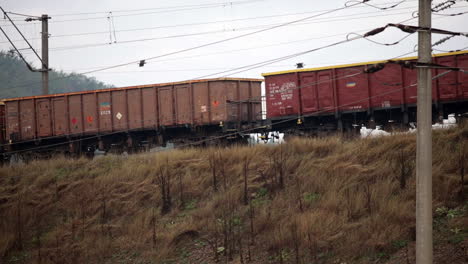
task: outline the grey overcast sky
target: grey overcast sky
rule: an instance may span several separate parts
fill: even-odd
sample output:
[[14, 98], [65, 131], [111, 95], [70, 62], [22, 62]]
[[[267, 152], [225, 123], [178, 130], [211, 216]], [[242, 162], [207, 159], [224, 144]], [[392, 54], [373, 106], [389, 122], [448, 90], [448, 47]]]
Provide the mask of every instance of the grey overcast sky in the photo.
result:
[[[313, 0], [139, 0], [3, 0], [0, 5], [7, 11], [30, 15], [49, 14], [52, 18], [49, 23], [50, 43], [50, 67], [60, 71], [79, 73], [165, 54], [236, 36], [343, 7], [347, 1], [339, 0], [318, 1]], [[386, 10], [381, 10], [362, 4], [358, 6], [327, 14], [298, 23], [210, 46], [152, 60], [140, 68], [136, 63], [126, 66], [89, 74], [101, 81], [118, 86], [124, 86], [187, 80], [315, 48], [346, 39], [346, 35], [353, 32], [362, 33], [389, 23], [396, 23], [412, 18], [413, 13], [417, 11], [418, 0], [406, 0], [396, 7]], [[413, 51], [418, 37], [414, 34], [394, 46], [383, 46], [361, 39], [240, 73], [222, 73], [210, 77], [232, 76], [260, 78], [262, 72], [280, 71], [294, 68], [296, 62], [303, 62], [306, 67], [311, 67], [368, 61], [391, 58]], [[462, 32], [468, 32], [468, 13], [457, 16], [440, 15], [468, 12], [468, 2], [459, 0], [451, 8], [433, 15], [433, 27]], [[24, 22], [24, 16], [11, 15], [35, 49], [40, 50], [40, 22]], [[468, 49], [468, 37], [455, 37], [435, 48], [441, 50]], [[391, 28], [370, 39], [387, 43], [395, 42], [407, 34]], [[27, 46], [2, 16], [0, 24], [22, 49]], [[371, 0], [369, 4], [385, 7], [401, 2], [401, 0]], [[0, 39], [0, 49], [7, 50], [12, 47], [1, 34]], [[40, 64], [31, 52], [25, 51], [25, 55], [37, 68]], [[417, 17], [405, 23], [417, 26]], [[433, 35], [433, 43], [444, 36]], [[433, 0], [434, 5], [445, 1]]]

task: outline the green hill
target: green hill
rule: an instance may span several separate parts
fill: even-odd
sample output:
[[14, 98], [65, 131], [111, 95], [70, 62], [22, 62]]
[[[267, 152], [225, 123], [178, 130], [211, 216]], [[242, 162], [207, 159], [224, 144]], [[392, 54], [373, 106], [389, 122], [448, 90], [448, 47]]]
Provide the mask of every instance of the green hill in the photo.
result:
[[[7, 98], [27, 96], [40, 95], [42, 90], [41, 79], [41, 73], [29, 71], [25, 64], [17, 55], [1, 51], [0, 52], [0, 98]], [[93, 78], [78, 74], [72, 73], [71, 74], [53, 70], [49, 74], [49, 93], [53, 94], [58, 93], [71, 92], [109, 88], [114, 86], [105, 84]]]

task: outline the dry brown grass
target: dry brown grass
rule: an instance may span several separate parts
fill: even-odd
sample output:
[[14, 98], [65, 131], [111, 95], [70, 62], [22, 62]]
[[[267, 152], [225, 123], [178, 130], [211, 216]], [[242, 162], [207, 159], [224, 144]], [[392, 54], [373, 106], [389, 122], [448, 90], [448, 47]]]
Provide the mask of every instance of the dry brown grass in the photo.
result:
[[[0, 262], [9, 263], [204, 263], [234, 261], [238, 263], [330, 263], [336, 260], [345, 260], [349, 263], [370, 263], [395, 252], [394, 242], [414, 240], [414, 215], [415, 181], [414, 172], [405, 177], [405, 188], [400, 183], [401, 154], [409, 161], [407, 165], [414, 163], [415, 141], [414, 134], [376, 139], [345, 140], [337, 136], [318, 139], [293, 139], [281, 146], [236, 147], [227, 148], [188, 149], [156, 154], [140, 154], [127, 157], [108, 156], [94, 160], [57, 158], [53, 160], [36, 161], [24, 166], [0, 168]], [[463, 155], [468, 137], [468, 126], [434, 133], [434, 208], [445, 207], [454, 208], [466, 201], [462, 194], [460, 167], [467, 162]], [[467, 233], [465, 222], [459, 220], [460, 232]], [[162, 210], [163, 203], [168, 199], [167, 194], [171, 200], [168, 210]], [[161, 190], [167, 191], [163, 199]]]

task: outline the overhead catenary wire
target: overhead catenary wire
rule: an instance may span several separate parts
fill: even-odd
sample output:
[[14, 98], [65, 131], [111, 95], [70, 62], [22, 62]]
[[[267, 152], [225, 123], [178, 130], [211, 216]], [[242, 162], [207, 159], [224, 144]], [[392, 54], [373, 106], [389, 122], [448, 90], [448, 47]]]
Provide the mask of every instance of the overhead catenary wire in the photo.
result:
[[[68, 22], [79, 21], [88, 20], [101, 19], [105, 19], [108, 17], [106, 16], [101, 16], [103, 17], [93, 18], [88, 18], [69, 20], [56, 20], [50, 22], [52, 23]], [[132, 11], [144, 11], [146, 12], [142, 13], [128, 14], [124, 16], [140, 16], [146, 14], [161, 13], [160, 11], [158, 12], [148, 12], [148, 10], [153, 10], [159, 8], [149, 8], [147, 9], [137, 9]], [[131, 12], [131, 11], [113, 10], [108, 10], [110, 11], [105, 11], [99, 12], [99, 13], [104, 15], [109, 13], [110, 12], [116, 13], [121, 12]], [[227, 2], [225, 3], [214, 3], [217, 5], [214, 7], [222, 7], [226, 6], [230, 3], [237, 3], [235, 2]], [[380, 4], [384, 5], [388, 4], [392, 5], [401, 1], [396, 2], [394, 1], [392, 2], [385, 2]], [[60, 14], [62, 15], [51, 14], [51, 16], [70, 16], [74, 14]], [[321, 10], [317, 10], [314, 12], [324, 12], [329, 11], [334, 9], [323, 9]], [[348, 5], [348, 7], [353, 8], [361, 8], [360, 6]], [[264, 1], [266, 0], [252, 0], [251, 2], [259, 2]], [[408, 2], [413, 2], [417, 0], [415, 0], [405, 0]], [[191, 10], [189, 9], [185, 9], [183, 10], [178, 10], [180, 11]], [[240, 2], [248, 2], [250, 1], [237, 1]], [[368, 0], [364, 1], [368, 3]], [[27, 25], [25, 24], [19, 24], [22, 25]], [[359, 1], [354, 1], [357, 2]], [[82, 13], [85, 14], [87, 13]]]
[[[191, 5], [181, 6], [177, 8], [172, 6], [172, 8], [168, 7], [164, 8], [165, 7], [142, 9], [136, 9], [127, 11], [119, 10], [114, 10], [97, 12], [93, 14], [103, 14], [103, 16], [82, 18], [73, 19], [55, 20], [50, 22], [55, 23], [70, 22], [79, 21], [107, 19], [107, 16], [104, 15], [110, 12], [118, 13], [127, 12], [131, 12], [146, 11], [138, 13], [117, 15], [117, 17], [134, 16], [139, 16], [149, 14], [171, 13], [175, 12], [188, 11], [202, 9], [210, 8], [223, 7], [227, 5], [234, 5], [247, 4], [257, 2], [262, 2], [267, 0], [247, 0], [243, 1], [229, 2], [219, 3], [205, 4]], [[69, 16], [80, 15], [80, 13], [75, 14], [52, 14], [51, 16], [57, 17], [64, 16]], [[94, 13], [81, 13], [81, 15], [89, 15]], [[148, 10], [160, 10], [158, 11], [147, 12]], [[24, 21], [18, 19], [17, 21]], [[19, 24], [22, 25], [27, 25], [25, 24]]]
[[5, 11], [7, 12], [3, 12], [5, 13], [15, 15], [26, 17], [28, 17], [41, 18], [40, 16], [30, 15], [24, 14], [13, 12]]
[[[120, 41], [112, 44], [125, 44], [129, 43], [151, 41], [156, 40], [177, 38], [188, 37], [212, 34], [235, 32], [265, 28], [282, 24], [280, 23], [276, 23], [272, 24], [269, 24], [250, 26], [236, 28], [216, 30], [205, 31], [171, 35], [166, 36], [150, 37], [138, 39], [133, 39]], [[406, 14], [406, 12], [401, 12], [399, 13], [383, 14], [371, 16], [360, 16], [363, 14], [355, 14], [349, 16], [354, 16], [358, 15], [358, 17], [346, 19], [329, 19], [321, 21], [310, 20], [310, 21], [293, 24], [288, 26], [295, 26], [306, 25], [312, 23], [316, 24], [319, 23], [324, 23], [340, 21], [346, 21], [358, 19], [377, 17], [388, 16], [392, 16]], [[71, 50], [87, 48], [100, 47], [105, 47], [109, 46], [109, 42], [103, 42], [99, 43], [95, 43], [76, 45], [71, 46], [53, 47], [50, 48], [51, 51], [56, 51]], [[50, 36], [53, 37], [84, 36], [80, 34], [71, 34], [67, 35]], [[96, 34], [109, 34], [111, 30], [110, 28], [108, 31], [104, 31], [96, 32]], [[114, 32], [127, 32], [133, 30], [118, 30]], [[153, 28], [142, 28], [142, 30], [151, 30], [155, 28]], [[7, 43], [5, 42], [0, 42], [0, 43]], [[362, 13], [365, 14], [370, 14], [368, 13]], [[35, 39], [40, 39], [38, 38], [32, 38]], [[155, 27], [160, 28], [162, 27]]]
[[[183, 34], [168, 36], [160, 36], [152, 38], [137, 39], [131, 40], [126, 40], [111, 44], [126, 44], [138, 42], [155, 41], [153, 40], [169, 39], [176, 38], [189, 37], [201, 35], [222, 33], [242, 31], [245, 30], [252, 30], [257, 28], [261, 28], [271, 26], [271, 25], [256, 26], [252, 26], [241, 28], [228, 30], [222, 29], [224, 30], [216, 30], [203, 32], [199, 32], [187, 34]], [[71, 46], [66, 46], [51, 48], [50, 50], [54, 52], [89, 48], [102, 47], [107, 47], [112, 43], [107, 42], [105, 43], [87, 44]], [[288, 26], [298, 26], [307, 24], [311, 23], [315, 23], [330, 22], [330, 21], [310, 22], [305, 22], [294, 24]], [[389, 14], [385, 15], [377, 15], [378, 17], [385, 16], [398, 15], [396, 14]], [[398, 43], [398, 42], [392, 44], [386, 44], [382, 43], [382, 45], [394, 45]], [[403, 12], [398, 14], [404, 14]], [[354, 19], [360, 19], [359, 17]], [[376, 17], [375, 15], [371, 17]]]
[[[32, 46], [27, 39], [12, 20], [11, 19], [8, 14], [4, 11], [4, 10], [0, 5], [0, 9], [4, 14], [4, 15], [10, 22], [21, 36], [28, 46], [33, 52], [39, 60], [45, 69], [46, 68], [47, 68], [42, 59], [38, 54], [34, 48]], [[1, 30], [18, 53], [20, 54], [20, 52], [15, 46], [6, 33], [3, 29]], [[32, 71], [36, 71], [38, 70], [34, 70], [28, 62], [24, 59], [22, 55], [20, 55], [20, 56], [26, 64], [28, 68]]]
[[[321, 16], [342, 10], [361, 4], [362, 2], [355, 4], [334, 9], [321, 13], [303, 18], [283, 23], [279, 25], [274, 26], [235, 36], [215, 41], [192, 47], [163, 54], [146, 58], [133, 61], [125, 63], [118, 64], [111, 66], [103, 68], [80, 73], [84, 75], [107, 70], [117, 68], [134, 64], [138, 64], [141, 60], [147, 61], [182, 53], [211, 46], [230, 41], [237, 39], [243, 38], [249, 36], [272, 30], [292, 24], [307, 20], [312, 18]], [[52, 79], [48, 82], [58, 80], [65, 79], [68, 77], [61, 77], [59, 78]], [[26, 85], [11, 87], [14, 88], [21, 87]], [[371, 0], [363, 0], [363, 2], [367, 2]]]
[[52, 15], [57, 17], [64, 16], [78, 16], [83, 15], [102, 14], [106, 14], [110, 12], [117, 13], [122, 13], [135, 12], [153, 10], [178, 10], [182, 8], [186, 8], [209, 7], [220, 7], [236, 5], [241, 4], [248, 4], [258, 2], [264, 2], [268, 0], [243, 0], [241, 1], [216, 2], [200, 4], [182, 5], [173, 6], [157, 7], [137, 9], [129, 9], [125, 10], [123, 9], [103, 11], [96, 12], [80, 13], [57, 14]]
[[[292, 13], [278, 14], [262, 16], [258, 16], [241, 18], [220, 20], [210, 21], [191, 23], [187, 23], [171, 25], [166, 25], [150, 27], [135, 28], [116, 30], [117, 33], [126, 32], [130, 32], [150, 30], [171, 28], [182, 27], [198, 26], [212, 24], [216, 24], [230, 22], [236, 22], [254, 20], [264, 19], [271, 18], [277, 18], [281, 17], [303, 15], [317, 13], [320, 11], [308, 11], [306, 12], [296, 12]], [[368, 14], [381, 13], [381, 11], [373, 11], [369, 12], [359, 13], [354, 14], [346, 15], [335, 16], [331, 18], [321, 18], [317, 20], [328, 20], [325, 22], [341, 21], [341, 19], [337, 20], [334, 19], [341, 18], [349, 18], [354, 16], [358, 16], [357, 19], [362, 18], [368, 18], [362, 15]], [[110, 32], [108, 31], [96, 31], [92, 32], [87, 32], [67, 34], [51, 35], [51, 38], [71, 37], [92, 35], [107, 34]], [[401, 8], [392, 9], [392, 12], [395, 11], [407, 10], [416, 7], [412, 6]], [[400, 13], [393, 13], [392, 15], [402, 14], [406, 13], [398, 12]], [[464, 6], [460, 8], [468, 7], [468, 6]], [[368, 16], [371, 17], [376, 17], [374, 16]], [[382, 14], [378, 15], [381, 16]]]

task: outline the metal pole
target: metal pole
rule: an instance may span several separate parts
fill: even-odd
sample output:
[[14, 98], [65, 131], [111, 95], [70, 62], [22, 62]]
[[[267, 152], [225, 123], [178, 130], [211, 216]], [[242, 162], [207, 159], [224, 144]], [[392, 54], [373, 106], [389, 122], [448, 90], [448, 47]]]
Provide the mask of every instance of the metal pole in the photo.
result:
[[[417, 110], [417, 132], [416, 175], [416, 264], [433, 264], [433, 258], [432, 221], [432, 124], [432, 90], [431, 69], [427, 67], [418, 68]], [[427, 63], [432, 63], [431, 50], [431, 32], [427, 30], [420, 30], [418, 33], [418, 62]], [[426, 28], [431, 28], [431, 0], [419, 0], [419, 27]]]
[[41, 18], [42, 24], [42, 94], [45, 95], [49, 94], [49, 88], [48, 90], [49, 81], [49, 77], [48, 75], [49, 71], [48, 44], [48, 37], [49, 39], [48, 30], [48, 19], [49, 19], [48, 15], [43, 14]]

